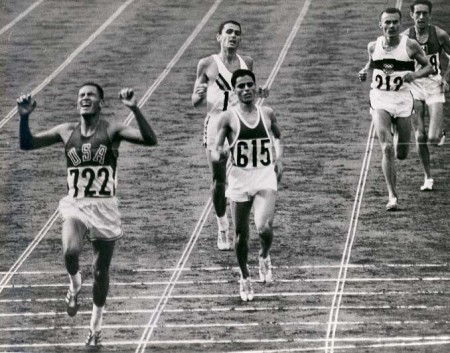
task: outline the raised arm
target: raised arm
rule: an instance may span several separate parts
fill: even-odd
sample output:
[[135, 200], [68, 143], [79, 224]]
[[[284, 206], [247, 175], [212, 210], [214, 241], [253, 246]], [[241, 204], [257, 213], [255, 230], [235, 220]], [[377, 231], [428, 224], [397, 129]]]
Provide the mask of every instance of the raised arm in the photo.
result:
[[135, 95], [132, 89], [128, 88], [123, 88], [119, 94], [119, 98], [125, 106], [127, 106], [133, 113], [137, 122], [139, 129], [133, 128], [124, 124], [118, 125], [118, 132], [114, 135], [120, 139], [118, 140], [124, 140], [131, 143], [149, 146], [153, 146], [157, 144], [157, 138], [152, 128], [148, 122], [143, 115], [137, 104], [137, 99], [136, 101]]
[[197, 75], [191, 99], [192, 99], [192, 106], [196, 107], [204, 103], [206, 96], [208, 84], [208, 77], [206, 72], [208, 67], [208, 60], [205, 58], [200, 60], [197, 66]]
[[37, 105], [36, 101], [32, 98], [30, 94], [23, 94], [17, 99], [18, 111], [20, 117], [19, 132], [20, 148], [23, 150], [32, 150], [52, 145], [63, 141], [61, 137], [61, 124], [49, 130], [33, 135], [29, 127], [29, 115], [33, 112]]

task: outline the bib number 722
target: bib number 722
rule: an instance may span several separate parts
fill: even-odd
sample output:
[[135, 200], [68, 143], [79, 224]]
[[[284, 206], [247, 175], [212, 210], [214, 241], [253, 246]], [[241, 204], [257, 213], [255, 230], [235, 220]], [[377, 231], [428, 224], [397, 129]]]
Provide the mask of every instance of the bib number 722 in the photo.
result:
[[113, 196], [114, 188], [114, 184], [112, 174], [113, 172], [111, 167], [102, 167], [90, 167], [68, 168], [68, 179], [69, 195], [75, 198], [88, 197], [106, 197]]

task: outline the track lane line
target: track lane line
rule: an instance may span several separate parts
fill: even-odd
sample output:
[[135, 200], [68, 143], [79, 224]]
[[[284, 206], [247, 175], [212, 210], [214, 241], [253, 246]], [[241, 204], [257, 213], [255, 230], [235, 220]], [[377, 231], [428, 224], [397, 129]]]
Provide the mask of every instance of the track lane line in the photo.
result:
[[[172, 275], [171, 280], [174, 279], [173, 283], [169, 284], [165, 291], [165, 298], [161, 298], [161, 300], [158, 304], [158, 312], [152, 315], [146, 328], [143, 333], [139, 344], [135, 352], [140, 353], [144, 352], [154, 330], [156, 324], [173, 290], [185, 264], [202, 230], [208, 216], [212, 208], [212, 202], [211, 197], [208, 200], [203, 212], [190, 238], [183, 254], [179, 261], [180, 266], [176, 266], [176, 270]], [[311, 0], [306, 0], [294, 25], [269, 76], [265, 84], [266, 88], [270, 89], [273, 82], [297, 33], [310, 5]], [[263, 98], [257, 101], [256, 105], [259, 106], [263, 104], [264, 100]], [[227, 173], [230, 171], [230, 166], [228, 166]], [[186, 255], [186, 259], [182, 258]]]
[[39, 0], [37, 1], [31, 5], [23, 12], [7, 25], [0, 29], [0, 35], [2, 35], [7, 31], [10, 29], [25, 17], [33, 10], [45, 0]]
[[[347, 268], [360, 269], [372, 269], [393, 268], [445, 268], [449, 267], [449, 263], [418, 263], [414, 264], [410, 263], [406, 264], [395, 264], [382, 263], [378, 264], [349, 264]], [[184, 267], [182, 270], [187, 272], [192, 271], [204, 271], [208, 272], [223, 271], [239, 271], [238, 266], [214, 266], [208, 267], [198, 266], [192, 266], [190, 267]], [[340, 265], [305, 265], [291, 266], [275, 265], [271, 268], [282, 270], [289, 270], [310, 269], [314, 270], [319, 269], [333, 269], [340, 268]], [[20, 275], [24, 276], [29, 275], [66, 275], [67, 273], [63, 271], [17, 271], [15, 275]], [[173, 268], [151, 268], [129, 269], [132, 272], [140, 273], [149, 272], [171, 272], [177, 270]], [[6, 271], [0, 271], [0, 275], [3, 275], [7, 273]], [[258, 266], [248, 266], [257, 270]]]
[[[350, 283], [393, 282], [391, 283], [400, 282], [450, 282], [450, 277], [400, 277], [396, 278], [388, 277], [354, 277], [346, 280], [346, 282]], [[237, 279], [217, 279], [215, 280], [186, 280], [178, 281], [177, 284], [185, 286], [200, 285], [232, 284], [239, 283]], [[51, 283], [27, 284], [14, 282], [14, 284], [5, 286], [6, 289], [12, 289], [49, 288], [55, 288], [66, 287], [68, 283]], [[156, 286], [167, 285], [172, 282], [165, 280], [163, 281], [147, 281], [125, 282], [116, 282], [110, 283], [110, 286], [115, 287], [127, 287], [131, 286], [135, 287], [140, 286]], [[272, 283], [319, 283], [336, 282], [337, 278], [314, 278], [284, 279], [280, 278], [272, 281]], [[82, 283], [82, 287], [92, 287], [93, 283], [92, 282]], [[264, 283], [260, 280], [253, 280], [252, 283]]]
[[[109, 25], [113, 23], [116, 18], [135, 0], [128, 0], [120, 6], [115, 12], [112, 16], [111, 16], [84, 42], [73, 52], [69, 56], [60, 66], [56, 69], [40, 84], [36, 88], [31, 91], [31, 95], [34, 96], [36, 95], [44, 88], [60, 73], [75, 59], [78, 54], [79, 54], [95, 40]], [[17, 105], [0, 121], [0, 130], [17, 112]]]
[[[374, 348], [389, 347], [421, 346], [444, 345], [450, 344], [450, 336], [445, 335], [443, 336], [401, 336], [385, 338], [381, 337], [365, 337], [342, 339], [338, 339], [339, 342], [344, 343], [352, 342], [357, 343], [363, 343], [363, 345], [355, 344], [344, 346], [343, 349], [359, 349], [362, 347]], [[276, 339], [241, 339], [237, 340], [225, 339], [220, 339], [216, 340], [206, 339], [178, 340], [160, 340], [150, 342], [154, 345], [163, 346], [184, 345], [219, 345], [227, 344], [278, 343], [297, 343], [301, 344], [310, 343], [322, 343], [325, 339], [315, 338], [295, 338], [291, 339], [287, 338], [278, 338]], [[0, 348], [40, 348], [63, 347], [85, 347], [84, 343], [57, 343], [53, 344], [45, 343], [39, 344], [0, 344]], [[296, 352], [319, 351], [323, 351], [325, 347], [313, 347], [309, 348], [300, 348], [265, 350], [234, 351], [229, 353], [254, 353], [258, 352], [265, 353]], [[138, 341], [129, 340], [127, 341], [107, 341], [103, 342], [103, 346], [124, 346], [135, 345]], [[366, 342], [374, 342], [372, 345]]]
[[[218, 6], [223, 0], [216, 0], [216, 1], [199, 24], [194, 30], [193, 33], [187, 39], [181, 48], [170, 62], [166, 68], [159, 76], [156, 81], [145, 94], [138, 104], [140, 108], [145, 104], [153, 93], [170, 71], [170, 70], [175, 64], [200, 31], [209, 18]], [[59, 214], [60, 213], [56, 210], [49, 220], [33, 241], [5, 275], [0, 282], [0, 295], [6, 285], [35, 248], [45, 236], [50, 228], [56, 220]], [[111, 22], [130, 4], [135, 0], [129, 0], [119, 8], [114, 15], [109, 18], [90, 38], [95, 39], [109, 24]], [[126, 119], [126, 123], [128, 124], [132, 121], [130, 114]], [[88, 45], [83, 44], [77, 51], [80, 51]], [[42, 86], [46, 81], [37, 88], [42, 87], [41, 89], [46, 85]], [[14, 110], [17, 111], [17, 106]], [[2, 126], [0, 122], [0, 128]]]
[[[333, 297], [330, 312], [329, 323], [327, 328], [325, 344], [325, 353], [333, 353], [338, 322], [339, 312], [346, 280], [347, 278], [348, 267], [350, 260], [352, 247], [355, 239], [358, 222], [365, 186], [367, 179], [376, 133], [373, 121], [371, 121], [368, 140], [367, 139], [366, 151], [363, 162], [357, 189], [347, 237], [342, 256], [341, 265], [336, 286], [335, 294]], [[402, 4], [402, 0], [396, 0], [396, 7], [401, 9]]]

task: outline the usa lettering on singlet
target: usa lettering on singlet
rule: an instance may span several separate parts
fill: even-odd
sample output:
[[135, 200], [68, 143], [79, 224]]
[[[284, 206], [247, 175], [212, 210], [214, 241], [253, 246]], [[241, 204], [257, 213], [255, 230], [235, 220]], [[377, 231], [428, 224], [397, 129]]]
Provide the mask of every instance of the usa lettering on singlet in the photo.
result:
[[[414, 27], [410, 27], [408, 34], [409, 38], [416, 40], [419, 44], [423, 50], [433, 68], [433, 72], [428, 78], [436, 81], [440, 83], [442, 78], [441, 71], [440, 54], [442, 50], [442, 46], [439, 42], [435, 26], [429, 25], [429, 33], [427, 41], [423, 43], [418, 40], [416, 31]], [[417, 63], [416, 69], [420, 67]]]
[[[218, 75], [216, 80], [207, 88], [207, 110], [209, 115], [217, 115], [221, 112], [227, 110], [229, 106], [237, 104], [237, 98], [232, 90], [231, 81], [232, 74], [226, 67], [218, 55], [214, 53], [213, 57], [218, 67]], [[248, 69], [247, 65], [241, 57], [237, 54], [241, 69]]]
[[401, 35], [400, 38], [400, 42], [398, 46], [387, 51], [382, 47], [385, 40], [383, 36], [377, 38], [375, 49], [372, 55], [373, 66], [372, 89], [376, 89], [386, 91], [409, 91], [410, 88], [408, 83], [403, 81], [403, 78], [406, 74], [415, 70], [414, 61], [409, 56], [406, 48], [407, 36]]
[[236, 110], [232, 109], [238, 121], [238, 131], [234, 140], [230, 145], [230, 149], [232, 158], [232, 164], [237, 167], [247, 169], [252, 169], [266, 167], [273, 163], [273, 142], [267, 128], [260, 108], [257, 107], [258, 119], [253, 126], [249, 126], [239, 115]]
[[108, 123], [101, 119], [97, 128], [93, 135], [87, 137], [81, 135], [81, 124], [78, 124], [72, 133], [65, 147], [65, 152], [67, 163], [67, 180], [68, 194], [74, 198], [98, 198], [111, 197], [115, 196], [117, 183], [116, 170], [118, 152], [113, 150], [112, 146], [112, 142], [107, 132], [107, 127]]

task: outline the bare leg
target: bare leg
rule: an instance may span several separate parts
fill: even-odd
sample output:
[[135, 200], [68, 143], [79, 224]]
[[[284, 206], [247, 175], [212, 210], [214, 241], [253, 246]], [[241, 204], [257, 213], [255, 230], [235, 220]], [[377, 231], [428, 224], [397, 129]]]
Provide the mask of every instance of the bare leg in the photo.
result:
[[217, 162], [213, 162], [211, 158], [211, 152], [208, 150], [206, 150], [209, 165], [212, 176], [212, 199], [214, 207], [217, 217], [221, 217], [225, 216], [226, 210], [226, 199], [225, 195], [226, 181], [226, 166], [227, 160], [225, 159], [221, 160]]
[[247, 266], [248, 256], [249, 227], [249, 219], [252, 206], [252, 200], [247, 202], [232, 202], [232, 212], [235, 226], [236, 236], [236, 242], [235, 246], [238, 263], [242, 274], [242, 278], [246, 279], [249, 275], [249, 271]]
[[429, 104], [428, 109], [430, 117], [430, 121], [428, 133], [428, 140], [430, 144], [436, 145], [439, 143], [442, 136], [443, 126], [443, 103], [438, 102], [438, 103]]
[[386, 183], [389, 197], [389, 199], [397, 198], [396, 187], [396, 179], [395, 156], [394, 139], [391, 131], [392, 121], [391, 123], [392, 118], [385, 110], [376, 110], [372, 113], [372, 117], [381, 147], [382, 151], [382, 168]]
[[258, 193], [254, 198], [254, 213], [255, 223], [260, 240], [261, 247], [260, 254], [263, 258], [267, 258], [273, 239], [273, 221], [275, 209], [276, 196], [276, 192], [273, 190], [263, 190]]
[[97, 240], [92, 243], [94, 250], [93, 273], [94, 280], [93, 289], [93, 311], [91, 319], [91, 332], [97, 332], [101, 330], [103, 309], [106, 302], [107, 295], [109, 290], [109, 270], [114, 250], [115, 242], [113, 241], [107, 241]]
[[428, 145], [428, 139], [425, 126], [425, 121], [424, 117], [425, 113], [425, 109], [424, 102], [415, 100], [414, 103], [414, 108], [415, 112], [412, 116], [412, 124], [414, 131], [417, 149], [418, 155], [425, 174], [425, 179], [429, 179], [433, 177], [431, 175], [430, 164], [430, 155]]
[[83, 245], [83, 238], [87, 231], [86, 226], [79, 220], [75, 218], [70, 218], [65, 220], [62, 226], [62, 244], [65, 266], [70, 277], [71, 281], [71, 286], [70, 290], [74, 293], [77, 293], [81, 288], [81, 280], [79, 272], [79, 258]]

